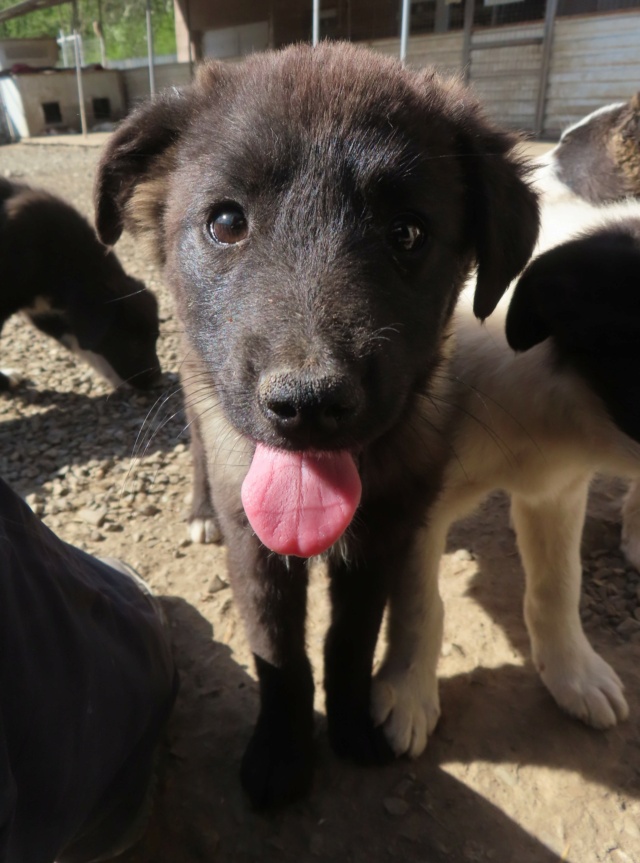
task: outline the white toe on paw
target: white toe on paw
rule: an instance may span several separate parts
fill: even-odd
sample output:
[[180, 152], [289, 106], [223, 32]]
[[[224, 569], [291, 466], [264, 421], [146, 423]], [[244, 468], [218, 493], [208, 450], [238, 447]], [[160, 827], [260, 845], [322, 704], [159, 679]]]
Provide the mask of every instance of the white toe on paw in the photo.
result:
[[629, 714], [628, 704], [624, 696], [624, 687], [615, 671], [587, 644], [580, 650], [575, 651], [566, 659], [551, 658], [546, 661], [536, 661], [542, 679], [560, 707], [592, 727], [599, 729], [609, 728], [626, 719]]
[[195, 518], [190, 521], [188, 526], [189, 534], [192, 542], [200, 544], [208, 544], [220, 542], [222, 537], [220, 530], [215, 520], [211, 518]]
[[372, 701], [371, 705], [372, 717], [376, 726], [382, 726], [388, 741], [395, 754], [399, 756], [405, 754], [413, 758], [419, 756], [425, 749], [428, 737], [435, 728], [440, 714], [438, 690], [436, 679], [430, 685], [423, 679], [419, 679], [415, 672], [409, 671], [404, 674], [387, 674], [382, 669], [374, 679], [372, 685]]

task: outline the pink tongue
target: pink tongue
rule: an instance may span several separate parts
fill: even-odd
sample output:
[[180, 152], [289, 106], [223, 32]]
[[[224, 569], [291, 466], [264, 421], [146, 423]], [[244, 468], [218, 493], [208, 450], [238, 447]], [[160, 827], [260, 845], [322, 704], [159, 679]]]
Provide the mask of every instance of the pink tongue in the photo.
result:
[[361, 482], [353, 457], [346, 451], [318, 453], [305, 453], [277, 450], [258, 444], [248, 473], [242, 485], [241, 498], [248, 519], [256, 534], [267, 547], [280, 554], [308, 557], [320, 554], [336, 542], [351, 522], [361, 497]]

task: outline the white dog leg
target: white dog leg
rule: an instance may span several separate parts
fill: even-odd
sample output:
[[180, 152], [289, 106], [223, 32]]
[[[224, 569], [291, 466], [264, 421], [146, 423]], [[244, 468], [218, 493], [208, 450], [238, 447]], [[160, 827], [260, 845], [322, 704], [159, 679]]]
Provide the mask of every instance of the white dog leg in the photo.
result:
[[622, 507], [622, 529], [621, 548], [628, 562], [640, 571], [640, 480], [635, 480], [630, 485]]
[[581, 580], [580, 542], [586, 507], [588, 481], [582, 479], [542, 501], [513, 496], [512, 511], [527, 582], [524, 608], [525, 618], [531, 641], [533, 660], [544, 683], [560, 706], [569, 713], [596, 728], [607, 728], [626, 718], [629, 712], [621, 681], [613, 670], [591, 647], [583, 631], [579, 615]]
[[411, 562], [390, 598], [388, 624], [388, 644], [384, 660], [374, 679], [372, 689], [372, 714], [375, 724], [382, 725], [393, 751], [398, 755], [407, 754], [414, 758], [420, 755], [426, 746], [428, 735], [435, 729], [440, 713], [440, 709], [436, 669], [441, 647], [443, 627], [443, 606], [438, 587], [438, 570], [447, 530], [436, 530], [432, 527], [417, 534]]

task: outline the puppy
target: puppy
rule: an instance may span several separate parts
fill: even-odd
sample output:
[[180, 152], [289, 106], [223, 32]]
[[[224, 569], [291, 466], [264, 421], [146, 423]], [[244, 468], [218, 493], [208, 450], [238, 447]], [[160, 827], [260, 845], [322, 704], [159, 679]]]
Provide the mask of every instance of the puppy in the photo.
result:
[[549, 200], [574, 197], [596, 205], [629, 197], [640, 197], [640, 92], [626, 102], [616, 103], [600, 108], [564, 131], [556, 147], [539, 160], [540, 168], [537, 179], [544, 196]]
[[453, 347], [451, 322], [459, 291], [476, 264], [475, 314], [484, 319], [530, 256], [538, 231], [537, 202], [512, 151], [516, 140], [486, 120], [472, 97], [454, 80], [443, 80], [431, 70], [416, 72], [350, 44], [326, 43], [253, 56], [240, 65], [206, 64], [190, 88], [167, 92], [136, 110], [111, 137], [100, 166], [96, 190], [98, 232], [105, 242], [114, 243], [125, 225], [150, 239], [171, 286], [185, 337], [183, 380], [195, 465], [195, 517], [220, 528], [228, 548], [229, 576], [255, 658], [260, 690], [260, 714], [242, 763], [242, 782], [255, 806], [274, 805], [307, 790], [312, 774], [313, 679], [305, 650], [306, 558], [326, 552], [331, 585], [332, 620], [325, 647], [325, 683], [328, 732], [336, 753], [367, 763], [383, 761], [392, 755], [382, 730], [373, 726], [370, 710], [373, 653], [387, 599], [419, 580], [431, 550], [425, 539], [426, 514], [439, 493], [448, 450], [447, 431], [441, 420]]
[[[160, 367], [156, 351], [159, 324], [156, 299], [141, 282], [127, 275], [114, 253], [103, 246], [86, 220], [70, 205], [45, 191], [32, 189], [0, 178], [0, 271], [2, 275], [2, 289], [0, 293], [0, 327], [13, 314], [20, 311], [38, 328], [84, 359], [115, 386], [125, 382], [145, 390], [159, 381]], [[0, 389], [9, 389], [17, 381], [12, 373], [0, 373]]]
[[[611, 104], [597, 110], [564, 132], [557, 146], [538, 161], [534, 177], [535, 185], [541, 196], [542, 212], [540, 246], [546, 248], [569, 236], [575, 229], [576, 221], [585, 225], [597, 223], [612, 202], [626, 200], [627, 215], [640, 217], [640, 92], [626, 102]], [[640, 569], [640, 484], [632, 481], [622, 508], [622, 529], [621, 548], [629, 562]]]
[[451, 360], [445, 410], [457, 417], [450, 427], [451, 451], [438, 493], [427, 514], [427, 571], [409, 588], [392, 593], [389, 612], [389, 644], [373, 688], [373, 713], [396, 753], [420, 754], [439, 715], [436, 669], [442, 634], [442, 607], [437, 588], [437, 571], [450, 523], [471, 509], [488, 492], [499, 487], [511, 493], [513, 519], [526, 577], [525, 618], [531, 641], [533, 660], [545, 684], [561, 708], [597, 728], [606, 728], [627, 717], [629, 711], [620, 680], [608, 664], [593, 651], [582, 629], [579, 613], [581, 575], [580, 544], [589, 483], [595, 472], [640, 476], [640, 391], [636, 377], [640, 348], [640, 308], [637, 297], [640, 274], [640, 214], [619, 207], [619, 215], [536, 258], [484, 327], [473, 320], [464, 295], [456, 314], [457, 345]]

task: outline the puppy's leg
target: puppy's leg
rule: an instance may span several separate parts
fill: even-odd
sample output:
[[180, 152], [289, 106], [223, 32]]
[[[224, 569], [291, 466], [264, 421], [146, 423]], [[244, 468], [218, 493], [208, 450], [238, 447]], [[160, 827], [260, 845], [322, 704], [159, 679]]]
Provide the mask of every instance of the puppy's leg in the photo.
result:
[[420, 531], [415, 538], [414, 546], [401, 579], [395, 580], [391, 590], [388, 617], [387, 648], [384, 660], [373, 681], [372, 698], [372, 711], [375, 724], [383, 727], [388, 741], [396, 755], [407, 754], [412, 757], [420, 755], [437, 723], [440, 713], [438, 686], [436, 671], [441, 647], [443, 627], [443, 606], [438, 587], [438, 571], [446, 536], [446, 525], [432, 525], [428, 530]]
[[640, 480], [635, 480], [631, 484], [626, 495], [622, 509], [622, 529], [621, 548], [626, 558], [636, 569], [640, 570]]
[[194, 543], [216, 543], [222, 541], [222, 536], [213, 504], [209, 483], [206, 451], [203, 444], [199, 420], [187, 397], [185, 407], [186, 413], [191, 435], [190, 449], [193, 468], [192, 501], [188, 521], [189, 536]]
[[262, 808], [283, 803], [306, 792], [311, 784], [313, 765], [313, 680], [310, 665], [305, 652], [305, 622], [307, 577], [306, 562], [297, 558], [284, 559], [266, 550], [244, 526], [225, 524], [225, 536], [228, 541], [228, 562], [231, 587], [245, 623], [258, 674], [260, 695], [260, 711], [256, 727], [243, 758], [241, 774], [242, 783], [254, 806]]
[[531, 641], [533, 660], [545, 684], [559, 705], [569, 713], [597, 728], [607, 728], [628, 717], [628, 706], [623, 694], [623, 685], [614, 671], [591, 647], [583, 631], [579, 615], [581, 579], [580, 542], [586, 507], [588, 481], [580, 479], [570, 486], [543, 499], [532, 500], [514, 496], [512, 504], [513, 516], [526, 575], [525, 618]]
[[341, 757], [349, 757], [362, 764], [383, 763], [392, 759], [393, 755], [382, 729], [375, 727], [371, 714], [371, 678], [374, 652], [385, 606], [388, 596], [389, 562], [385, 561], [387, 554], [371, 536], [371, 542], [357, 554], [353, 562], [335, 558], [330, 561], [332, 620], [325, 646], [325, 681], [328, 733], [334, 751]]

